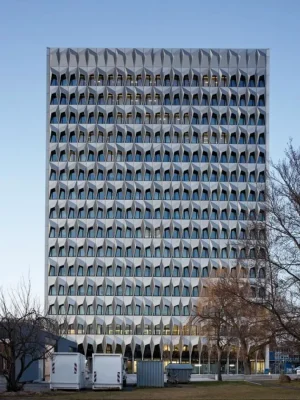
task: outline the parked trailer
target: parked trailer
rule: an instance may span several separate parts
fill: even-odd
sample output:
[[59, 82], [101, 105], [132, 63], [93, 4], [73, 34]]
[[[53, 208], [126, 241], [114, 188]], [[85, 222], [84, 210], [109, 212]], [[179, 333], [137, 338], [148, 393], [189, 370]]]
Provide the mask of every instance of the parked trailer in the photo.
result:
[[179, 383], [187, 383], [190, 381], [192, 370], [193, 372], [193, 366], [190, 364], [184, 364], [171, 363], [166, 366], [167, 373], [167, 382], [176, 384]]
[[123, 384], [126, 385], [126, 378], [127, 380], [126, 372], [124, 368], [124, 361], [122, 355], [118, 354], [93, 354], [93, 371], [92, 375], [93, 383], [93, 389], [117, 389], [122, 390]]
[[164, 387], [164, 367], [162, 361], [145, 361], [139, 360], [137, 363], [137, 387]]
[[66, 353], [53, 353], [52, 357], [50, 375], [50, 390], [63, 389], [72, 389], [79, 390], [85, 388], [86, 386], [85, 366], [86, 360], [84, 355], [80, 353], [64, 352]]

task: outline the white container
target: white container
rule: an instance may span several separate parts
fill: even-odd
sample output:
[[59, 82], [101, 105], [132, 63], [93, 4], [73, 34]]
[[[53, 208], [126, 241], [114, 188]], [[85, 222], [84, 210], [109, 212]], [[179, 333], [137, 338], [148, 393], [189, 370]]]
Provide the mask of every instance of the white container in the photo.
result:
[[86, 360], [84, 355], [80, 353], [65, 352], [63, 353], [53, 353], [51, 362], [50, 377], [50, 390], [61, 389], [72, 389], [79, 390], [86, 387], [86, 377], [85, 364]]
[[123, 383], [126, 384], [126, 372], [124, 368], [124, 361], [122, 355], [118, 354], [97, 354], [93, 354], [93, 371], [92, 375], [93, 385], [93, 389], [117, 389], [122, 390], [123, 386]]

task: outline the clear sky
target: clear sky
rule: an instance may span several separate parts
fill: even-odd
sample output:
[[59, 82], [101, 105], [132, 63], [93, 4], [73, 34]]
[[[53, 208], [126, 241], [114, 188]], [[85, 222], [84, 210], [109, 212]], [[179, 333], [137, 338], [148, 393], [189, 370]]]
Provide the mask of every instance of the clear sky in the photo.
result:
[[43, 298], [44, 283], [45, 167], [46, 85], [46, 47], [125, 47], [254, 48], [271, 48], [270, 149], [273, 160], [281, 157], [289, 137], [293, 138], [295, 144], [300, 145], [300, 130], [298, 120], [300, 113], [300, 0], [216, 0], [212, 1], [194, 0], [179, 1], [175, 0], [116, 0], [112, 1], [94, 0], [2, 0], [0, 14], [0, 70], [1, 76], [0, 113], [1, 119], [0, 168], [0, 285], [9, 286], [22, 275], [26, 276], [30, 270], [34, 292]]

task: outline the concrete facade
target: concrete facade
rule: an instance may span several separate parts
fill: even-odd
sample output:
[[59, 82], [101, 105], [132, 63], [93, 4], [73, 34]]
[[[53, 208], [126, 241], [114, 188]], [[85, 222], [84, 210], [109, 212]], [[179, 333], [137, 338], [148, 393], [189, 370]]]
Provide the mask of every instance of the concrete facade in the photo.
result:
[[206, 338], [199, 336], [196, 327], [189, 328], [187, 321], [199, 296], [205, 296], [207, 282], [221, 271], [235, 268], [237, 273], [246, 277], [263, 276], [264, 271], [246, 270], [238, 266], [237, 259], [245, 256], [245, 249], [235, 243], [244, 235], [249, 218], [264, 218], [264, 186], [268, 147], [269, 51], [264, 49], [115, 49], [108, 48], [62, 49], [52, 48], [47, 53], [47, 149], [45, 300], [50, 314], [58, 318], [67, 314], [70, 338], [76, 340], [85, 352], [121, 352], [133, 359], [185, 360], [210, 367], [210, 351]]

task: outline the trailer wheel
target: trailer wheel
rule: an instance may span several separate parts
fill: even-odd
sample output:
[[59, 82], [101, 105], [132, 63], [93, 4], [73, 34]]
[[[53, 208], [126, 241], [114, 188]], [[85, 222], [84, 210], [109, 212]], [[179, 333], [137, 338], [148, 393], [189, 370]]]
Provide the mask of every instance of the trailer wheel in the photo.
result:
[[123, 380], [123, 387], [126, 387], [127, 385], [127, 380], [125, 380], [127, 379]]

